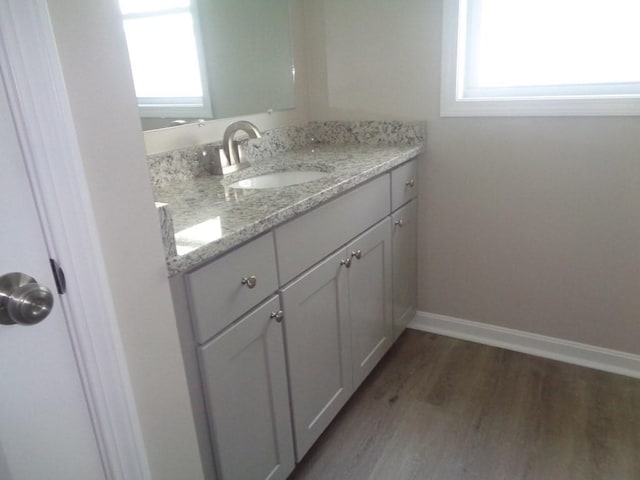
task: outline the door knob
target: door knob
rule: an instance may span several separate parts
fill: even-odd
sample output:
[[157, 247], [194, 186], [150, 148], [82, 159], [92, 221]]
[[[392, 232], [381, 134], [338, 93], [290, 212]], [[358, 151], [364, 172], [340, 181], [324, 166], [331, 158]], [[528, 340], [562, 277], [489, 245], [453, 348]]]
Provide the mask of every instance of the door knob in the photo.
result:
[[341, 266], [345, 266], [346, 268], [350, 268], [351, 264], [351, 258], [347, 258], [346, 260], [341, 260], [340, 263]]
[[284, 312], [281, 310], [276, 311], [278, 312], [273, 312], [270, 314], [270, 318], [276, 320], [276, 322], [280, 323], [283, 321], [284, 317]]
[[0, 324], [11, 325], [34, 325], [45, 319], [51, 311], [53, 304], [53, 296], [50, 290], [46, 287], [37, 283], [35, 279], [23, 273], [14, 272], [0, 276]]
[[247, 277], [243, 277], [241, 280], [241, 284], [246, 286], [250, 289], [253, 289], [257, 284], [257, 278], [254, 276], [251, 276]]

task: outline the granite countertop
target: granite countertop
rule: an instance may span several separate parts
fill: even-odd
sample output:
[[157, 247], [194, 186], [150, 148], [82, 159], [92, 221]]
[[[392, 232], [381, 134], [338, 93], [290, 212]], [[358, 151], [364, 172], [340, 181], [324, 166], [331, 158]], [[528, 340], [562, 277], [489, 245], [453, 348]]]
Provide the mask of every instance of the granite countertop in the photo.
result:
[[[344, 145], [309, 144], [304, 147], [280, 153], [273, 157], [255, 162], [250, 167], [224, 177], [206, 175], [154, 188], [156, 201], [167, 203], [171, 213], [178, 255], [167, 258], [167, 264], [170, 276], [184, 272], [231, 249], [284, 222], [302, 214], [342, 193], [359, 185], [403, 163], [419, 154], [423, 149], [423, 145]], [[239, 189], [227, 187], [233, 182], [266, 173], [293, 170], [306, 170], [327, 172], [327, 176], [307, 183], [276, 188], [262, 189]]]

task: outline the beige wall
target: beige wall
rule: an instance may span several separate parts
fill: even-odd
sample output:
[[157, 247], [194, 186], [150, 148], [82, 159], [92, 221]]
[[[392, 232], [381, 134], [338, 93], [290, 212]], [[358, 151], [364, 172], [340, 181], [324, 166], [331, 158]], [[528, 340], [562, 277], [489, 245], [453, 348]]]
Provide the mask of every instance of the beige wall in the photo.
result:
[[96, 221], [115, 310], [118, 322], [153, 480], [202, 479], [203, 475], [171, 300], [158, 219], [155, 211], [143, 142], [117, 5], [114, 0], [49, 0], [48, 4], [61, 60], [91, 199], [91, 207]]
[[422, 163], [421, 180], [420, 266], [419, 309], [427, 311], [640, 354], [640, 135], [639, 118], [439, 118], [441, 0], [307, 0], [305, 4], [311, 118], [323, 119], [391, 118], [428, 121], [427, 153]]

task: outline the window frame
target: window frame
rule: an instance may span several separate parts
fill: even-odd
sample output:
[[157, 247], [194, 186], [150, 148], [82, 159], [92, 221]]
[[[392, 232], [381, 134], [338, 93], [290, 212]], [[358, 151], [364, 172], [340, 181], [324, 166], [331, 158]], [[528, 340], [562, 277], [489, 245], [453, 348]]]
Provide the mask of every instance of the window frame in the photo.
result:
[[[548, 96], [526, 97], [508, 96], [488, 97], [484, 96], [464, 97], [465, 85], [467, 16], [468, 0], [443, 0], [442, 48], [441, 71], [441, 117], [468, 116], [631, 116], [640, 115], [640, 95], [618, 94], [597, 95], [591, 94], [582, 96], [571, 93], [561, 96]], [[464, 48], [458, 49], [461, 44]]]

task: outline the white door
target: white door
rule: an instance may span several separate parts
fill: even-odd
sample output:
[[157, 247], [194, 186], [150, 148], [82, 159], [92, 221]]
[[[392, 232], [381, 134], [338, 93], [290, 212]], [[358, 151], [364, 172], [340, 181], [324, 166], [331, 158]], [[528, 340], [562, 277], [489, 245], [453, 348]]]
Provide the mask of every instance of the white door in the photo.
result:
[[0, 480], [101, 480], [105, 476], [64, 317], [57, 293], [44, 240], [11, 113], [8, 106], [5, 85], [0, 76], [0, 275], [12, 272], [22, 272], [31, 276], [54, 293], [54, 304], [51, 314], [42, 322], [32, 326], [0, 325]]

